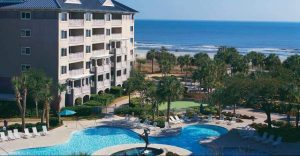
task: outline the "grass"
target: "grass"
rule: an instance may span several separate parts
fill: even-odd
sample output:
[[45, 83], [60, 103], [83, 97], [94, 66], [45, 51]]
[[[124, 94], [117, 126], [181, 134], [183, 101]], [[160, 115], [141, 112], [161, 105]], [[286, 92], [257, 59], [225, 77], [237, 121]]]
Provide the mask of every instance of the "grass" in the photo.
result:
[[[191, 101], [175, 101], [177, 102], [172, 102], [171, 105], [171, 109], [181, 109], [193, 107], [199, 107], [200, 105], [201, 104]], [[167, 103], [165, 103], [159, 106], [159, 110], [166, 110], [167, 108]]]

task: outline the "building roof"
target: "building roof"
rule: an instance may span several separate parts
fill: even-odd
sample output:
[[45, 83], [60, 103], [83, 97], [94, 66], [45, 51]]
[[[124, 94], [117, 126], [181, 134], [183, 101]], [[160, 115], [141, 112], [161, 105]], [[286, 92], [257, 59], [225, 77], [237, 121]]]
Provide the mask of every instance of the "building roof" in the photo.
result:
[[136, 13], [137, 11], [114, 0], [111, 2], [115, 5], [113, 6], [105, 6], [103, 5], [106, 0], [77, 0], [81, 3], [80, 4], [74, 3], [66, 3], [65, 4], [66, 0], [0, 0], [0, 10], [13, 9], [51, 9], [66, 10], [87, 11], [87, 10], [91, 11], [112, 12], [121, 12]]

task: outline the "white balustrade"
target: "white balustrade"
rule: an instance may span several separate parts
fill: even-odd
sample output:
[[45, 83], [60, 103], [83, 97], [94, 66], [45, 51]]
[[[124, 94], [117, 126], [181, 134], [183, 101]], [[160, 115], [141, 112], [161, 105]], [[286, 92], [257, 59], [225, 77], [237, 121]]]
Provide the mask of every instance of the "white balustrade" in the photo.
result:
[[94, 18], [93, 22], [93, 26], [101, 26], [105, 25], [105, 21], [103, 20], [95, 20]]
[[82, 36], [70, 36], [69, 39], [69, 43], [73, 44], [80, 43], [84, 42], [84, 37]]
[[84, 58], [84, 53], [83, 52], [80, 52], [76, 53], [69, 53], [69, 61], [83, 60], [82, 59]]
[[69, 75], [72, 76], [76, 76], [84, 74], [84, 70], [82, 69], [78, 69], [74, 70], [69, 70]]
[[72, 27], [83, 27], [84, 25], [84, 20], [82, 19], [70, 19], [69, 22], [69, 26]]
[[94, 42], [98, 42], [106, 40], [105, 39], [105, 35], [93, 35], [92, 38], [93, 43]]
[[111, 22], [112, 26], [121, 26], [122, 24], [122, 20], [120, 19], [118, 20], [112, 20]]

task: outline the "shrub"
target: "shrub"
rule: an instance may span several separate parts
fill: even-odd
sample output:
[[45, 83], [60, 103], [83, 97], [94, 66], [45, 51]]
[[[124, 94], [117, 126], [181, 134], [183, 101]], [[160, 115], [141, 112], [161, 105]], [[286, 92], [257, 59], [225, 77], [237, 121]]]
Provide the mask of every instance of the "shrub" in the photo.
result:
[[60, 122], [58, 118], [56, 117], [51, 117], [49, 120], [49, 126], [52, 127], [56, 127], [60, 125]]
[[85, 103], [84, 104], [84, 105], [89, 106], [103, 106], [103, 104], [97, 101], [91, 100]]
[[8, 118], [15, 117], [19, 116], [20, 112], [19, 114], [19, 108], [17, 106], [16, 102], [12, 101], [14, 102], [8, 101], [0, 101], [0, 118]]
[[86, 106], [82, 105], [82, 106], [66, 107], [66, 109], [72, 110], [76, 112], [75, 116], [89, 116], [93, 114], [93, 107]]
[[112, 102], [115, 98], [115, 96], [111, 94], [105, 94], [99, 95], [95, 94], [91, 96], [91, 100], [99, 102], [102, 106], [105, 106], [111, 103], [112, 103]]
[[158, 118], [157, 118], [153, 121], [156, 122], [157, 122], [157, 126], [161, 128], [164, 128], [165, 124], [165, 118], [164, 117], [160, 117]]
[[131, 107], [140, 107], [140, 98], [132, 98], [129, 105]]
[[82, 98], [77, 98], [75, 101], [75, 105], [81, 105], [82, 103]]
[[210, 115], [210, 114], [214, 115], [218, 113], [218, 109], [214, 106], [209, 106], [205, 107], [203, 112], [201, 113], [205, 115]]
[[110, 91], [110, 93], [114, 95], [115, 97], [119, 97], [123, 95], [124, 91], [125, 90], [121, 87], [115, 86], [116, 87], [112, 87]]

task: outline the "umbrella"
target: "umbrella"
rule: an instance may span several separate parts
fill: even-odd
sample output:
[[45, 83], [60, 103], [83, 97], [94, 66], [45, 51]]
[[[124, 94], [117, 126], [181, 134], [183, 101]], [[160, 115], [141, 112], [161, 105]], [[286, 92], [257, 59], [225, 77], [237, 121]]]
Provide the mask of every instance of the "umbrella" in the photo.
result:
[[76, 114], [76, 112], [71, 110], [66, 110], [68, 109], [64, 110], [63, 111], [59, 113], [59, 115], [64, 116], [70, 116]]

